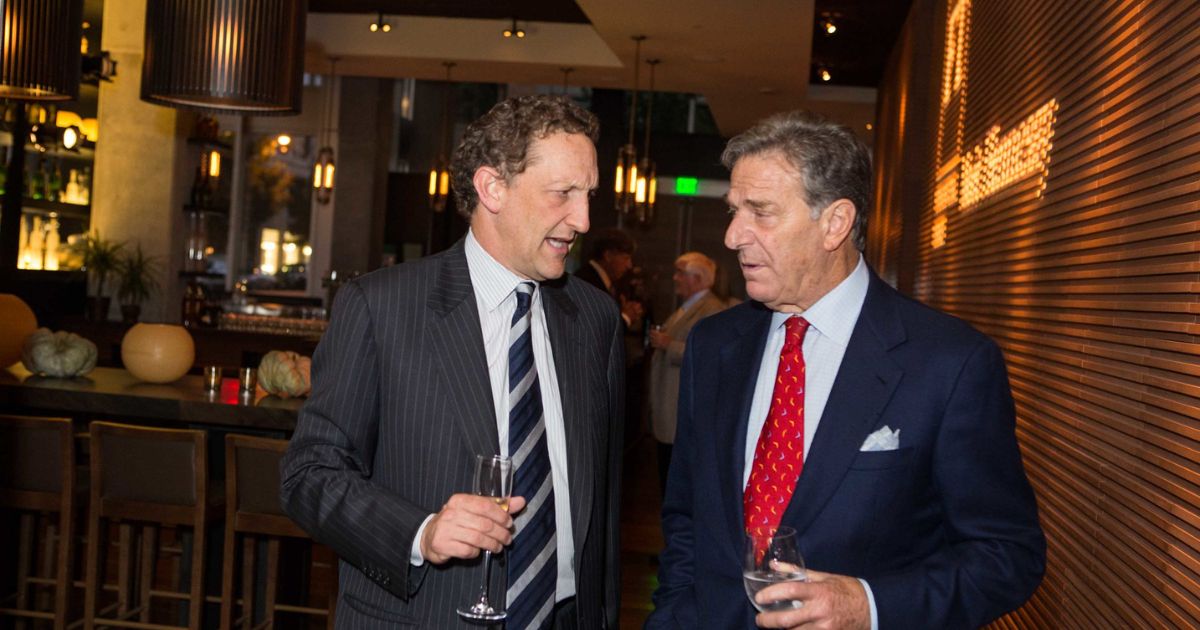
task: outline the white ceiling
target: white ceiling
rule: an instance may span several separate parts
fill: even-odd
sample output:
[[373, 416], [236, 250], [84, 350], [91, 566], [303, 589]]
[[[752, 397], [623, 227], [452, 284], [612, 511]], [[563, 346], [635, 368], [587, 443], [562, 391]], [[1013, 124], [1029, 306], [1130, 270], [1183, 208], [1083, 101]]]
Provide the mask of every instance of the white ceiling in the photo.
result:
[[[446, 78], [445, 60], [457, 62], [451, 78], [462, 81], [560, 85], [563, 81], [562, 67], [572, 67], [569, 83], [600, 88], [633, 88], [634, 35], [645, 35], [640, 59], [659, 58], [655, 90], [705, 94], [723, 136], [733, 135], [769, 113], [802, 107], [818, 110], [862, 131], [874, 115], [874, 91], [855, 88], [840, 90], [808, 85], [814, 0], [764, 0], [743, 3], [730, 0], [576, 0], [593, 24], [521, 22], [528, 37], [505, 39], [500, 34], [509, 22], [500, 20], [389, 16], [390, 33], [371, 33], [367, 27], [373, 18], [362, 14], [309, 13], [306, 69], [311, 72], [329, 72], [328, 56], [338, 56], [337, 74], [438, 80]], [[648, 87], [648, 70], [643, 62], [640, 83], [642, 90]]]

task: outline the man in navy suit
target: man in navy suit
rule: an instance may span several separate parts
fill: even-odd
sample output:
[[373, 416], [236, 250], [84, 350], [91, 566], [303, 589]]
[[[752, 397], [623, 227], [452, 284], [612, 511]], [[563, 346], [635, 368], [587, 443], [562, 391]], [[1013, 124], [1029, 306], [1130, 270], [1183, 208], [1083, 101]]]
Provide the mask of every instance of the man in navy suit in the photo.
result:
[[[490, 570], [491, 602], [507, 608], [506, 630], [616, 628], [619, 606], [618, 535], [623, 376], [622, 331], [615, 303], [603, 292], [564, 273], [564, 260], [575, 238], [589, 230], [589, 197], [598, 185], [596, 158], [597, 119], [566, 98], [526, 95], [504, 101], [467, 127], [450, 166], [458, 207], [469, 219], [471, 231], [448, 251], [358, 277], [339, 290], [333, 318], [313, 357], [313, 393], [302, 410], [282, 468], [281, 498], [285, 511], [317, 540], [332, 547], [339, 557], [338, 628], [477, 628], [455, 612], [477, 600], [483, 578], [482, 551], [501, 552]], [[511, 456], [516, 478], [508, 512], [492, 498], [472, 494], [477, 455]]]
[[[804, 112], [773, 116], [729, 142], [722, 159], [732, 170], [726, 245], [737, 252], [751, 301], [703, 320], [693, 330], [682, 367], [676, 443], [663, 510], [664, 549], [650, 628], [976, 628], [1021, 605], [1037, 587], [1044, 571], [1045, 542], [1015, 436], [1015, 415], [1003, 357], [995, 343], [963, 322], [901, 296], [870, 271], [863, 258], [872, 176], [868, 151], [849, 129]], [[758, 592], [757, 602], [791, 601], [786, 610], [756, 614], [741, 584], [743, 539], [747, 527], [794, 527], [808, 570], [807, 581], [776, 584]], [[778, 461], [798, 472], [773, 476], [761, 464]]]

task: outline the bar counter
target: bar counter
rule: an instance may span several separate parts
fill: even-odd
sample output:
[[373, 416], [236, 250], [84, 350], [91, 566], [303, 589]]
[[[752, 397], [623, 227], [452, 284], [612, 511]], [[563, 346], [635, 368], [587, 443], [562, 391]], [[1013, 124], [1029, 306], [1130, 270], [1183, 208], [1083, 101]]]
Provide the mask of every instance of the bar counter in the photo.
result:
[[55, 415], [106, 419], [139, 423], [149, 421], [166, 426], [177, 423], [187, 425], [206, 425], [234, 430], [241, 429], [290, 433], [294, 428], [303, 399], [284, 399], [272, 396], [239, 393], [236, 378], [226, 376], [219, 391], [206, 393], [200, 376], [186, 375], [177, 381], [165, 384], [153, 384], [140, 381], [122, 368], [97, 368], [84, 377], [66, 379], [35, 376], [18, 364], [6, 369], [0, 369], [0, 413]]

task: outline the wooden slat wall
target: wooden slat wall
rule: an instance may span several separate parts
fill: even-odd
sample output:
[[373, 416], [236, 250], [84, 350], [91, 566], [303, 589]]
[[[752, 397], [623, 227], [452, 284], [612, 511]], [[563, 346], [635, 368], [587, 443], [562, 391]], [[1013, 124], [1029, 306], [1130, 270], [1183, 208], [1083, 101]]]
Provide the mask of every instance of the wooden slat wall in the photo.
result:
[[[971, 5], [963, 147], [975, 146], [993, 124], [1009, 129], [1053, 97], [1059, 103], [1044, 193], [1039, 196], [1037, 176], [1021, 180], [970, 209], [948, 208], [948, 236], [943, 248], [931, 247], [936, 152], [916, 147], [936, 145], [944, 31], [950, 0], [917, 0], [883, 85], [877, 138], [878, 196], [868, 250], [876, 267], [920, 300], [966, 319], [998, 341], [1005, 351], [1018, 410], [1018, 433], [1050, 546], [1044, 585], [1025, 607], [994, 624], [998, 628], [1200, 628], [1200, 2], [1176, 0], [974, 0]], [[921, 53], [911, 43], [932, 40], [934, 49]]]

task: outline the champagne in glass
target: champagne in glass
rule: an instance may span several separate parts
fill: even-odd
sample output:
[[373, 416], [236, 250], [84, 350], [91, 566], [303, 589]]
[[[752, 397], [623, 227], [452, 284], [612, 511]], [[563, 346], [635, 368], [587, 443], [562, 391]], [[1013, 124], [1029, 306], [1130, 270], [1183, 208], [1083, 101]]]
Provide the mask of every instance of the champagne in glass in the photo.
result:
[[753, 605], [761, 612], [786, 610], [802, 607], [802, 602], [791, 600], [776, 601], [765, 605], [758, 603], [755, 599], [756, 594], [767, 587], [777, 583], [791, 581], [807, 581], [805, 568], [798, 546], [797, 534], [792, 527], [781, 526], [774, 530], [750, 530], [746, 532], [743, 569], [744, 587]]
[[[493, 455], [477, 455], [473, 490], [476, 495], [493, 498], [506, 512], [512, 491], [514, 467], [510, 458]], [[465, 619], [491, 622], [504, 620], [507, 614], [502, 605], [497, 607], [489, 602], [489, 592], [491, 552], [485, 549], [483, 565], [483, 581], [477, 601], [468, 607], [457, 609], [458, 614]]]

